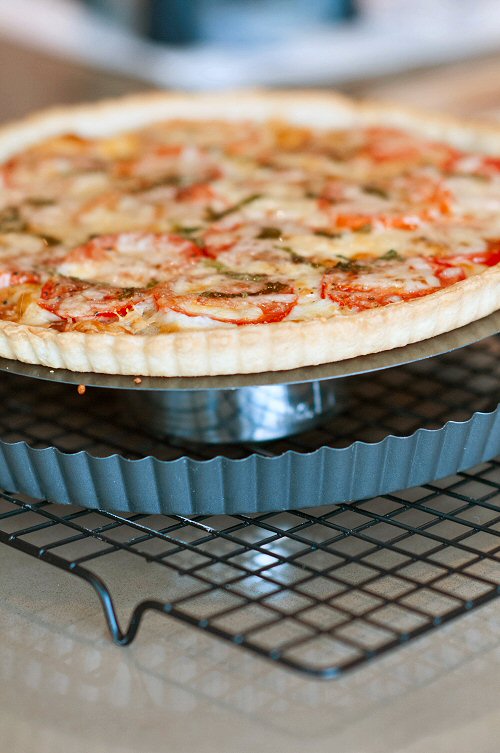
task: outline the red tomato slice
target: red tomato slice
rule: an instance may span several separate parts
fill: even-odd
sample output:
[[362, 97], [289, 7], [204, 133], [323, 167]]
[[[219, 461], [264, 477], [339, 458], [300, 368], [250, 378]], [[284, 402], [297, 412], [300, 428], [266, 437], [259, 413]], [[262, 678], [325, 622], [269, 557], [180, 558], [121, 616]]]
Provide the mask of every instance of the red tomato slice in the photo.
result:
[[491, 157], [483, 157], [481, 161], [481, 169], [487, 174], [495, 175], [500, 172], [500, 158]]
[[192, 241], [175, 234], [144, 232], [123, 232], [125, 233], [108, 234], [95, 237], [86, 243], [71, 250], [65, 258], [65, 261], [77, 262], [88, 259], [100, 261], [120, 255], [127, 256], [141, 256], [146, 261], [150, 260], [152, 256], [160, 256], [162, 260], [178, 265], [203, 255], [201, 251]]
[[[407, 261], [406, 272], [410, 272], [418, 286], [413, 290], [405, 289], [398, 279], [403, 278], [405, 262], [398, 261], [390, 262], [381, 261], [372, 263], [371, 268], [362, 272], [363, 278], [361, 283], [359, 273], [353, 270], [333, 268], [324, 274], [321, 286], [321, 298], [329, 298], [343, 308], [348, 308], [358, 311], [416, 299], [438, 291], [464, 279], [466, 275], [462, 267], [444, 263], [440, 259], [428, 258], [417, 264], [411, 260]], [[386, 275], [394, 277], [394, 284], [382, 287], [376, 283], [377, 275]], [[437, 279], [440, 284], [421, 287], [422, 282], [430, 275]], [[370, 272], [374, 275], [373, 283], [370, 282]], [[428, 267], [421, 267], [421, 263]]]
[[500, 172], [500, 158], [474, 154], [470, 154], [457, 150], [453, 150], [448, 159], [443, 163], [442, 168], [445, 172], [451, 173], [466, 174], [488, 177], [492, 178]]
[[122, 159], [116, 162], [113, 167], [113, 171], [116, 177], [120, 178], [137, 177], [146, 177], [152, 173], [156, 175], [166, 170], [173, 169], [177, 164], [185, 149], [183, 145], [173, 145], [155, 145], [151, 148], [142, 152], [140, 156]]
[[357, 198], [347, 203], [332, 203], [323, 197], [318, 200], [318, 209], [328, 213], [335, 227], [354, 231], [358, 231], [367, 226], [374, 225], [378, 227], [407, 230], [415, 230], [424, 222], [432, 221], [453, 214], [453, 198], [451, 192], [442, 183], [424, 174], [414, 173], [396, 176], [384, 187], [388, 193], [380, 209], [363, 211], [363, 205]]
[[42, 288], [38, 305], [66, 321], [75, 322], [82, 320], [95, 319], [108, 322], [120, 320], [140, 302], [146, 300], [148, 296], [145, 292], [125, 289], [90, 283], [69, 278], [54, 278], [48, 280]]
[[204, 183], [208, 181], [217, 179], [222, 174], [212, 155], [202, 147], [191, 144], [153, 144], [148, 148], [143, 146], [138, 155], [126, 158], [114, 163], [112, 170], [115, 177], [123, 180], [135, 179], [139, 181], [139, 186], [143, 183], [143, 188], [153, 187], [159, 182], [175, 186], [180, 177], [188, 179], [194, 183]]
[[34, 190], [53, 179], [64, 178], [70, 179], [79, 173], [105, 169], [105, 163], [93, 152], [94, 142], [73, 134], [65, 134], [51, 139], [39, 147], [35, 146], [27, 149], [24, 153], [13, 156], [0, 167], [0, 177], [5, 188]]
[[470, 254], [458, 254], [449, 256], [441, 257], [435, 259], [436, 263], [442, 266], [460, 268], [461, 266], [480, 265], [488, 267], [493, 267], [500, 263], [500, 241], [493, 240], [487, 242], [487, 248], [483, 251], [477, 252]]
[[442, 287], [444, 287], [466, 279], [466, 274], [464, 270], [461, 266], [457, 266], [453, 264], [449, 264], [440, 259], [435, 259], [434, 261], [436, 265], [435, 274], [441, 282]]
[[116, 287], [145, 287], [153, 283], [164, 282], [183, 271], [204, 254], [192, 241], [177, 235], [141, 232], [130, 232], [98, 236], [87, 243], [70, 251], [57, 267], [57, 271], [63, 276], [77, 278], [104, 283]]
[[2, 269], [0, 265], [0, 289], [16, 285], [27, 284], [35, 284], [40, 282], [40, 277], [35, 271], [26, 271], [18, 269]]
[[238, 281], [219, 275], [212, 275], [209, 282], [210, 290], [199, 292], [199, 282], [187, 279], [175, 280], [172, 286], [159, 286], [152, 291], [159, 310], [171, 310], [191, 317], [202, 316], [218, 321], [242, 325], [278, 322], [284, 319], [293, 309], [297, 302], [297, 296], [292, 287], [283, 283], [270, 281], [266, 282]]
[[495, 266], [500, 263], [500, 240], [489, 240], [488, 243], [487, 250], [481, 254], [475, 256], [474, 259], [482, 259], [476, 262], [488, 266]]
[[182, 188], [177, 191], [176, 198], [179, 201], [189, 203], [204, 204], [216, 198], [216, 192], [210, 184], [206, 183], [197, 183], [192, 185]]
[[365, 227], [373, 225], [378, 225], [387, 228], [410, 230], [416, 230], [419, 226], [419, 219], [416, 215], [408, 216], [392, 216], [384, 214], [373, 215], [359, 214], [338, 214], [335, 219], [335, 226], [340, 229], [348, 229], [353, 231], [357, 231]]
[[354, 284], [344, 283], [330, 280], [325, 276], [323, 279], [321, 292], [322, 298], [330, 298], [333, 302], [338, 304], [342, 308], [348, 308], [359, 311], [375, 308], [398, 302], [409, 301], [439, 290], [439, 288], [430, 288], [423, 291], [405, 292], [395, 287], [389, 289], [385, 288], [383, 291], [375, 287], [371, 288], [364, 288], [358, 287]]
[[212, 258], [217, 258], [222, 253], [232, 248], [239, 240], [244, 229], [240, 223], [228, 227], [213, 225], [205, 232], [203, 237], [205, 246], [204, 251], [206, 255]]
[[432, 163], [438, 164], [454, 155], [456, 150], [446, 144], [432, 141], [428, 141], [396, 128], [380, 126], [365, 128], [366, 143], [361, 152], [377, 163], [399, 162], [410, 163]]
[[396, 128], [375, 126], [370, 127], [365, 130], [367, 141], [363, 151], [373, 160], [377, 162], [396, 161], [414, 161], [419, 158], [422, 152], [422, 145], [414, 138], [409, 134], [402, 131]]

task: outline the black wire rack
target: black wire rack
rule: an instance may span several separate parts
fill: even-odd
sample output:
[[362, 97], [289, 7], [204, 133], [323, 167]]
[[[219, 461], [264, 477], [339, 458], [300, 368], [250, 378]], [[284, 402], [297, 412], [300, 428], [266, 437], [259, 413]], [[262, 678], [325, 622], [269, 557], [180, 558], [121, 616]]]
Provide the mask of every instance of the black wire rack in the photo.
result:
[[[123, 515], [58, 506], [3, 492], [0, 504], [0, 541], [87, 581], [98, 594], [113, 641], [124, 646], [134, 640], [144, 614], [150, 610], [166, 614], [291, 668], [322, 678], [334, 678], [490, 600], [500, 593], [500, 460], [442, 482], [350, 505], [261, 515], [185, 518], [178, 516]], [[101, 575], [112, 572], [118, 593], [134, 576], [134, 569], [148, 563], [139, 573], [142, 593], [160, 592], [137, 603], [125, 630], [120, 626], [111, 588]], [[167, 568], [176, 575], [166, 596], [159, 571]]]
[[[0, 542], [83, 579], [97, 591], [113, 641], [124, 646], [133, 641], [146, 611], [166, 614], [281, 664], [320, 678], [334, 678], [494, 598], [500, 591], [500, 462], [499, 458], [442, 481], [352, 504], [264, 514], [184, 517], [109, 512], [62, 506], [12, 493], [0, 493]], [[357, 439], [377, 441], [389, 433], [406, 436], [419, 427], [436, 428], [448, 420], [465, 420], [476, 410], [494, 410], [498, 404], [500, 338], [495, 337], [446, 356], [354, 379], [350, 384], [348, 408], [341, 420], [292, 438], [260, 446], [213, 448], [157, 440], [135, 427], [118, 396], [96, 391], [82, 400], [74, 388], [5, 374], [0, 381], [0, 437], [6, 441], [24, 440], [34, 447], [56, 446], [66, 452], [85, 450], [98, 456], [119, 452], [131, 458], [150, 453], [167, 460], [188, 454], [206, 460], [218, 453], [240, 458], [254, 452], [272, 455], [290, 449], [303, 453], [324, 443], [342, 447]], [[135, 584], [138, 596], [130, 616], [121, 619], [120, 599]]]

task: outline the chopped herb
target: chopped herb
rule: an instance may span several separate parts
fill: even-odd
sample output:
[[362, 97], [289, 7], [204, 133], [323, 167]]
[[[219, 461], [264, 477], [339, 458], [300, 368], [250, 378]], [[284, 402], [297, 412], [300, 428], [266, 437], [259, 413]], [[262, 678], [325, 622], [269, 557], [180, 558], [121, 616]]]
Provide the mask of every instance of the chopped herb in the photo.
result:
[[257, 236], [258, 239], [276, 239], [282, 237], [282, 232], [279, 228], [273, 227], [263, 227], [260, 232]]
[[244, 291], [233, 293], [218, 291], [204, 291], [198, 295], [199, 297], [215, 299], [224, 299], [245, 298], [255, 296], [277, 293], [281, 293], [288, 292], [290, 289], [288, 285], [279, 281], [268, 281], [262, 288], [256, 291]]
[[362, 187], [365, 193], [379, 197], [383, 199], [388, 199], [389, 197], [387, 192], [379, 187], [375, 185], [366, 185]]
[[285, 283], [278, 281], [269, 281], [266, 285], [262, 291], [260, 291], [261, 294], [280, 293], [290, 292], [290, 287]]
[[241, 273], [234, 271], [216, 259], [207, 259], [206, 262], [209, 266], [213, 267], [217, 272], [231, 279], [249, 282], [259, 282], [267, 279], [267, 275], [261, 274], [256, 274], [252, 275], [247, 273]]
[[326, 231], [320, 230], [316, 230], [315, 232], [314, 230], [314, 235], [324, 237], [330, 239], [334, 239], [342, 237], [342, 233], [337, 233]]
[[314, 268], [320, 268], [323, 266], [321, 263], [314, 261], [295, 252], [292, 248], [285, 246], [280, 246], [279, 248], [289, 254], [292, 263], [297, 264], [306, 264]]
[[38, 237], [42, 240], [43, 240], [46, 245], [51, 246], [57, 245], [61, 243], [60, 239], [59, 239], [54, 236], [49, 235], [45, 234], [37, 234], [37, 238]]
[[199, 294], [199, 297], [205, 298], [218, 299], [224, 299], [240, 297], [245, 297], [247, 293], [226, 293], [218, 291], [204, 291]]
[[183, 236], [190, 236], [195, 233], [201, 230], [201, 226], [188, 226], [174, 225], [172, 228], [172, 232]]
[[56, 203], [53, 199], [41, 197], [29, 197], [24, 200], [26, 204], [31, 206], [38, 207], [52, 206]]
[[136, 185], [129, 188], [130, 193], [137, 194], [143, 193], [151, 190], [165, 186], [169, 186], [178, 187], [181, 181], [180, 177], [175, 175], [169, 175], [158, 178], [154, 180], [144, 181]]
[[388, 251], [379, 258], [382, 260], [398, 260], [398, 261], [402, 260], [402, 258], [400, 254], [394, 249], [391, 249]]
[[135, 287], [128, 287], [126, 288], [122, 288], [118, 295], [117, 294], [117, 299], [121, 301], [126, 300], [132, 296], [132, 295], [136, 294], [138, 289]]
[[193, 235], [197, 232], [203, 229], [199, 226], [190, 226], [186, 227], [179, 225], [175, 225], [170, 229], [173, 233], [182, 237], [190, 241], [200, 248], [205, 248], [205, 243], [202, 237], [196, 237]]
[[190, 239], [194, 245], [201, 249], [205, 248], [205, 242], [203, 238], [199, 237], [191, 237]]
[[287, 246], [283, 246], [279, 248], [286, 252], [290, 257], [291, 261], [295, 264], [303, 264], [303, 263], [307, 264], [310, 262], [305, 257], [297, 253], [291, 248]]
[[268, 278], [265, 274], [256, 274], [240, 273], [229, 270], [223, 273], [229, 278], [239, 281], [254, 282], [260, 282]]
[[18, 207], [13, 206], [9, 206], [0, 211], [0, 232], [5, 233], [13, 233], [26, 231], [27, 225], [21, 215]]
[[210, 208], [207, 209], [206, 214], [206, 219], [211, 222], [219, 220], [237, 211], [241, 208], [247, 205], [260, 198], [261, 198], [262, 194], [256, 193], [248, 196], [244, 198], [235, 204], [228, 208], [224, 210], [217, 212]]
[[207, 259], [205, 263], [212, 267], [217, 271], [223, 273], [229, 272], [230, 270], [222, 263], [216, 259]]
[[359, 272], [367, 270], [369, 268], [365, 265], [360, 263], [355, 259], [350, 259], [342, 255], [337, 255], [338, 261], [334, 268], [336, 270], [351, 272]]
[[147, 283], [146, 288], [152, 288], [159, 284], [160, 281], [155, 278], [153, 278]]

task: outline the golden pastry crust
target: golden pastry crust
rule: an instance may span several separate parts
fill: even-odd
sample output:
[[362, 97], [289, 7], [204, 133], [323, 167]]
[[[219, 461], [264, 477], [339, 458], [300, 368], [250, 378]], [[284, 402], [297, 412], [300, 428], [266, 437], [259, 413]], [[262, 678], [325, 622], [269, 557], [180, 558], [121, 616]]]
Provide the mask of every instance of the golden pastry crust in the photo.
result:
[[[177, 331], [154, 335], [102, 332], [60, 331], [0, 320], [0, 355], [25, 362], [78, 371], [153, 376], [195, 376], [284, 370], [330, 362], [403, 346], [452, 330], [500, 309], [500, 264], [441, 290], [414, 300], [386, 305], [349, 315], [303, 321], [286, 321], [231, 328], [209, 328]], [[84, 106], [54, 109], [0, 129], [0, 159], [4, 160], [13, 154], [50, 136], [70, 132], [89, 137], [98, 137], [144, 126], [163, 119], [281, 120], [310, 127], [341, 128], [371, 124], [401, 127], [418, 135], [441, 140], [458, 148], [493, 154], [500, 153], [500, 128], [478, 124], [466, 124], [452, 118], [423, 115], [402, 108], [370, 103], [356, 104], [338, 95], [326, 93], [304, 93], [250, 92], [207, 95], [149, 94]]]

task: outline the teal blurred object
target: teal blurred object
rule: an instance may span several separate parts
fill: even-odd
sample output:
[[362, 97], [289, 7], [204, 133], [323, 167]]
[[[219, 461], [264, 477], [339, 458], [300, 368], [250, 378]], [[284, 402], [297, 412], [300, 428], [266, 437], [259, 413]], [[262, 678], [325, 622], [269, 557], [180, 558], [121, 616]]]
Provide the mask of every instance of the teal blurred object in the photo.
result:
[[353, 18], [356, 14], [355, 0], [83, 0], [89, 5], [105, 13], [119, 22], [156, 41], [177, 45], [187, 45], [198, 42], [208, 42], [229, 45], [245, 45], [252, 46], [282, 40], [309, 26], [330, 25]]
[[152, 39], [173, 44], [184, 44], [201, 41], [234, 44], [256, 44], [277, 41], [308, 25], [334, 23], [354, 16], [354, 0], [189, 0], [152, 0], [149, 31], [149, 35]]

